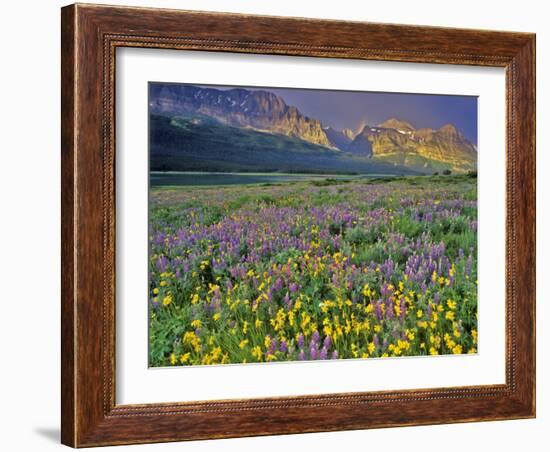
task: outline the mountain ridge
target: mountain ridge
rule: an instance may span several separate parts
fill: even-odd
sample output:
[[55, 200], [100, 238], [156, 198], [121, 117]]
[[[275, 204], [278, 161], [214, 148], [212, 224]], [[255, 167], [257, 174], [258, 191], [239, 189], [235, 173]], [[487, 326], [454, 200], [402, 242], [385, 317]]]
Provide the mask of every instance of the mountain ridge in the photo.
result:
[[364, 120], [356, 131], [346, 128], [340, 130], [322, 124], [320, 120], [302, 114], [298, 108], [287, 104], [283, 98], [266, 90], [251, 90], [240, 88], [222, 90], [191, 85], [165, 84], [150, 84], [150, 114], [165, 115], [172, 117], [198, 115], [212, 118], [228, 126], [295, 138], [320, 147], [319, 152], [324, 148], [349, 154], [354, 157], [392, 164], [397, 167], [407, 167], [427, 173], [442, 169], [451, 169], [458, 172], [475, 171], [477, 164], [477, 148], [452, 124], [446, 124], [438, 129], [426, 128], [416, 128], [408, 121], [394, 117], [390, 118], [375, 126], [368, 125]]
[[235, 88], [228, 90], [220, 90], [213, 88], [202, 88], [191, 85], [160, 85], [152, 84], [150, 90], [150, 98], [156, 98], [150, 104], [152, 113], [187, 113], [192, 112], [204, 114], [215, 118], [231, 126], [250, 127], [259, 130], [264, 130], [289, 136], [293, 136], [321, 146], [331, 147], [331, 144], [319, 120], [305, 116], [296, 107], [287, 105], [281, 97], [264, 90], [248, 90], [241, 88]]

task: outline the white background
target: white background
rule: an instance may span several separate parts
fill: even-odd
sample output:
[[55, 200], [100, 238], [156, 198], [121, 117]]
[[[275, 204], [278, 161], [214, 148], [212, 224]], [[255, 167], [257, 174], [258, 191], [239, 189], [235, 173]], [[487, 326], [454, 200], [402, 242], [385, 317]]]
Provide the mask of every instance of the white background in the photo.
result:
[[[215, 54], [211, 52], [189, 52], [134, 48], [117, 50], [117, 134], [116, 138], [117, 210], [117, 404], [166, 402], [388, 390], [469, 385], [501, 384], [505, 382], [505, 325], [504, 257], [505, 247], [505, 83], [504, 70], [499, 68], [355, 61], [258, 55]], [[147, 369], [147, 276], [148, 126], [147, 88], [150, 80], [176, 82], [197, 81], [208, 84], [275, 86], [406, 92], [473, 95], [478, 96], [479, 150], [479, 280], [479, 353], [474, 355], [404, 358], [376, 360], [349, 360], [191, 367]], [[342, 375], [363, 375], [369, 378], [338, 378]]]
[[[2, 9], [1, 45], [2, 67], [0, 74], [2, 91], [0, 167], [3, 171], [0, 179], [3, 207], [0, 225], [3, 244], [0, 262], [3, 322], [0, 330], [2, 349], [2, 371], [0, 375], [1, 448], [10, 451], [61, 450], [59, 443], [59, 301], [60, 287], [59, 228], [59, 8], [64, 2], [29, 0], [24, 2], [7, 2]], [[463, 1], [446, 5], [438, 1], [393, 0], [390, 7], [354, 0], [341, 0], [335, 2], [279, 0], [275, 2], [224, 0], [167, 1], [116, 0], [121, 4], [282, 15], [525, 31], [537, 32], [538, 177], [538, 309], [537, 313], [538, 349], [538, 407], [536, 420], [513, 421], [286, 436], [124, 447], [114, 450], [252, 451], [311, 450], [364, 450], [368, 448], [392, 450], [423, 451], [439, 450], [452, 451], [493, 449], [498, 451], [543, 450], [542, 440], [550, 428], [548, 386], [548, 358], [549, 334], [543, 330], [550, 317], [550, 311], [543, 301], [548, 292], [544, 284], [544, 275], [548, 273], [549, 235], [543, 231], [550, 229], [550, 215], [546, 201], [550, 195], [550, 179], [542, 177], [548, 171], [550, 142], [542, 124], [550, 124], [550, 33], [547, 29], [548, 12], [541, 0], [505, 1]]]

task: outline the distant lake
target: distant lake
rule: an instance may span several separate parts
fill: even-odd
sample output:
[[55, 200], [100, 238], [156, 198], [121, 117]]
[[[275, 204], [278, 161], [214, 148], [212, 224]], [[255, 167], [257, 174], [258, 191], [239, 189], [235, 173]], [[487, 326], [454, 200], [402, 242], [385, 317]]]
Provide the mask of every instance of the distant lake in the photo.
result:
[[295, 181], [318, 180], [323, 180], [328, 178], [337, 179], [350, 179], [368, 177], [373, 177], [375, 176], [363, 175], [358, 176], [352, 175], [338, 175], [304, 174], [272, 173], [223, 173], [201, 172], [150, 172], [150, 183], [151, 187], [169, 186], [206, 186], [247, 184], [280, 183]]

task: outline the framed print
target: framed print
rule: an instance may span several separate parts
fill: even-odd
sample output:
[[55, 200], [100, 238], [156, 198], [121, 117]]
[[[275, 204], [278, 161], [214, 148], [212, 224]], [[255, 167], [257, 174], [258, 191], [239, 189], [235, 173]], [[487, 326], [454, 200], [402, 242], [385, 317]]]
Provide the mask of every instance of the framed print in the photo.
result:
[[78, 447], [535, 417], [535, 38], [533, 34], [85, 5], [62, 8], [62, 443]]

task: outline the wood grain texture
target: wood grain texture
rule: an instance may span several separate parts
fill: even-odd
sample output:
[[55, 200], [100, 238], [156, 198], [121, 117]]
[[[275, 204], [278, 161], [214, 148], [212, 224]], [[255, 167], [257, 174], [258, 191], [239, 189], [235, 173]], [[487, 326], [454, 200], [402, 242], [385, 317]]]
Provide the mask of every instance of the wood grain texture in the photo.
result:
[[64, 444], [75, 444], [74, 433], [76, 388], [74, 384], [75, 369], [74, 360], [74, 347], [76, 343], [74, 318], [76, 311], [74, 304], [76, 298], [74, 294], [74, 252], [75, 248], [74, 231], [75, 220], [74, 215], [74, 151], [76, 147], [74, 143], [75, 133], [75, 65], [74, 52], [75, 46], [74, 33], [74, 8], [62, 9], [62, 20], [61, 39], [62, 43], [61, 60], [62, 83], [61, 88], [62, 93], [61, 104], [62, 117], [61, 144], [61, 172], [62, 176], [61, 185], [61, 244], [62, 248], [61, 295], [62, 306], [61, 313], [61, 388], [62, 392], [61, 409], [63, 416], [61, 439]]
[[[62, 9], [62, 443], [75, 447], [338, 430], [534, 417], [535, 413], [535, 38], [533, 34], [240, 15], [76, 4]], [[115, 151], [115, 109], [114, 100], [116, 47], [142, 47], [413, 62], [506, 67], [507, 140], [506, 297], [506, 381], [504, 385], [202, 402], [119, 406], [115, 402]]]

